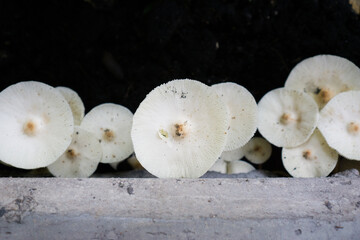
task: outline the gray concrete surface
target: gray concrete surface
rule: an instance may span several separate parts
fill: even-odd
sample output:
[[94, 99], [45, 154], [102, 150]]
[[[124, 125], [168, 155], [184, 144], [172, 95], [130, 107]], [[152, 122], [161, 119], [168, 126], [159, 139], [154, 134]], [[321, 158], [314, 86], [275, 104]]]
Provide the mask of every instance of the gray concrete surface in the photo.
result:
[[129, 179], [112, 178], [102, 179], [12, 178], [0, 178], [0, 239], [208, 239], [360, 239], [360, 178], [339, 177], [337, 178], [302, 179], [271, 178], [249, 179]]

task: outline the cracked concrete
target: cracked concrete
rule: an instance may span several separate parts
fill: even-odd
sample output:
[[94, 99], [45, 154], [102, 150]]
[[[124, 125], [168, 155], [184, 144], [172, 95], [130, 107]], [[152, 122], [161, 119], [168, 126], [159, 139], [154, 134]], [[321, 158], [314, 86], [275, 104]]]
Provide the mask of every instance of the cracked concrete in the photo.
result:
[[291, 239], [357, 239], [360, 233], [360, 178], [339, 177], [335, 178], [301, 179], [273, 178], [247, 179], [132, 179], [110, 178], [106, 179], [12, 178], [0, 178], [0, 239]]

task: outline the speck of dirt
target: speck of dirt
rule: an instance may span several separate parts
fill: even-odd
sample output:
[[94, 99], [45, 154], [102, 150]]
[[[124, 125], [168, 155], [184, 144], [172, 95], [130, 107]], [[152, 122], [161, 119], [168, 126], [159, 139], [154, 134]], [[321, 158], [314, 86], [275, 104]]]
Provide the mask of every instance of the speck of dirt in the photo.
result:
[[325, 201], [324, 205], [330, 210], [332, 210], [332, 206], [333, 207], [331, 203], [329, 201]]
[[130, 195], [134, 194], [134, 190], [132, 186], [128, 186], [127, 189], [128, 194]]
[[297, 229], [296, 231], [295, 229], [295, 234], [297, 235], [301, 235], [302, 234], [302, 230], [301, 229]]
[[5, 208], [3, 206], [0, 210], [0, 217], [2, 217], [6, 212]]

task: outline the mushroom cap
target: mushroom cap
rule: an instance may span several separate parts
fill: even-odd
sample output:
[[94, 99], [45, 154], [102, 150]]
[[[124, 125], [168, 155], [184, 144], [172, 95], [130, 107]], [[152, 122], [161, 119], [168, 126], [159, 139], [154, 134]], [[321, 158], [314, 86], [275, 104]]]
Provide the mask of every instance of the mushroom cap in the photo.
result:
[[242, 86], [235, 83], [229, 82], [212, 85], [211, 87], [215, 89], [218, 94], [226, 105], [229, 113], [229, 124], [228, 128], [227, 141], [225, 146], [224, 151], [230, 151], [241, 147], [245, 145], [254, 135], [256, 131], [258, 122], [258, 117], [257, 104], [253, 96], [247, 89]]
[[106, 103], [97, 106], [85, 115], [81, 123], [80, 127], [94, 134], [95, 136], [101, 144], [103, 152], [102, 158], [100, 162], [107, 163], [123, 161], [133, 153], [133, 147], [131, 139], [131, 131], [133, 115], [130, 110], [123, 106], [111, 103]]
[[214, 164], [208, 171], [220, 172], [221, 173], [226, 174], [227, 172], [227, 162], [226, 162], [220, 158], [214, 163]]
[[256, 169], [250, 164], [244, 161], [239, 160], [241, 161], [236, 161], [228, 162], [227, 165], [227, 174], [231, 174], [246, 173], [250, 172]]
[[73, 90], [67, 87], [64, 87], [60, 86], [55, 88], [60, 91], [60, 92], [64, 97], [67, 101], [72, 111], [74, 119], [74, 124], [77, 126], [79, 126], [84, 116], [85, 110], [84, 104], [78, 94]]
[[258, 128], [263, 137], [267, 139], [269, 142], [278, 147], [295, 147], [300, 145], [306, 141], [312, 134], [316, 126], [319, 116], [318, 108], [314, 100], [306, 93], [295, 90], [282, 88], [278, 88], [271, 91], [264, 95], [258, 104], [259, 116], [259, 124]]
[[91, 176], [95, 171], [101, 159], [102, 155], [102, 149], [101, 145], [96, 137], [91, 133], [76, 126], [73, 135], [72, 141], [70, 145], [64, 153], [53, 163], [47, 167], [50, 173], [56, 177], [75, 178], [83, 178]]
[[321, 110], [318, 125], [319, 129], [325, 138], [330, 147], [334, 148], [341, 155], [349, 159], [356, 160], [360, 160], [360, 91], [347, 91], [339, 94], [329, 101], [329, 103]]
[[213, 88], [209, 87], [202, 83], [194, 80], [185, 79], [183, 80], [174, 80], [159, 86], [152, 90], [141, 103], [134, 115], [132, 131], [132, 138], [136, 155], [142, 166], [153, 175], [163, 178], [196, 178], [202, 176], [213, 165], [220, 155], [224, 148], [226, 140], [226, 133], [228, 125], [228, 116], [225, 104], [221, 100]]
[[330, 99], [339, 93], [350, 90], [360, 90], [360, 69], [355, 64], [344, 58], [331, 55], [318, 55], [306, 59], [296, 65], [290, 73], [285, 83], [285, 87], [288, 88], [306, 92], [315, 100], [321, 110], [325, 106]]
[[228, 151], [226, 151], [222, 152], [220, 159], [222, 159], [224, 161], [228, 162], [242, 159], [243, 158], [245, 154], [244, 153], [243, 147], [240, 147], [234, 150]]
[[243, 148], [244, 156], [245, 154], [246, 159], [252, 163], [257, 164], [262, 164], [266, 162], [270, 157], [272, 152], [272, 147], [270, 143], [265, 139], [261, 137], [253, 137]]
[[282, 158], [283, 164], [288, 173], [294, 177], [301, 177], [305, 178], [314, 177], [326, 177], [332, 172], [336, 165], [338, 160], [338, 153], [334, 149], [330, 148], [326, 142], [325, 138], [321, 135], [320, 131], [316, 129], [312, 135], [307, 142], [297, 147], [293, 148], [282, 148]]
[[71, 142], [71, 137], [74, 129], [73, 116], [70, 108], [64, 97], [55, 88], [43, 83], [32, 81], [22, 82], [9, 86], [0, 93], [0, 130], [1, 134], [0, 141], [0, 159], [4, 162], [18, 168], [29, 169], [44, 167], [54, 162], [67, 148]]

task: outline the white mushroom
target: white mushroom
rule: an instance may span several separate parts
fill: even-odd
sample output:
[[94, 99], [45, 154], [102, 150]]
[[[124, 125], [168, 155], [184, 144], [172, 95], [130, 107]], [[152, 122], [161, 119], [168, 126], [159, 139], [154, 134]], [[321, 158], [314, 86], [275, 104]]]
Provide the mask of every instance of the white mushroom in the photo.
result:
[[116, 162], [124, 160], [133, 153], [133, 147], [131, 139], [131, 130], [133, 114], [126, 108], [120, 105], [110, 103], [106, 103], [97, 106], [85, 115], [81, 123], [80, 127], [94, 134], [98, 139], [101, 144], [103, 151], [103, 155], [101, 161], [103, 163], [107, 163]]
[[269, 142], [278, 147], [296, 147], [303, 143], [310, 137], [316, 126], [319, 117], [318, 108], [314, 100], [308, 95], [306, 93], [294, 90], [282, 88], [278, 88], [269, 92], [262, 98], [258, 104], [259, 116], [259, 125], [258, 127], [259, 131]]
[[71, 109], [73, 114], [74, 120], [74, 124], [77, 126], [79, 126], [84, 116], [85, 110], [84, 104], [78, 94], [73, 90], [69, 88], [65, 87], [56, 87], [56, 89], [60, 91], [60, 92], [65, 98], [70, 106]]
[[257, 127], [258, 119], [257, 104], [254, 98], [250, 92], [245, 88], [235, 83], [230, 82], [226, 82], [213, 85], [212, 86], [216, 91], [220, 97], [221, 97], [227, 108], [229, 113], [229, 124], [228, 128], [227, 141], [225, 146], [224, 151], [230, 151], [241, 147], [245, 145], [251, 138], [255, 134]]
[[306, 92], [311, 95], [321, 109], [325, 106], [330, 99], [339, 93], [350, 90], [360, 90], [360, 69], [355, 64], [344, 58], [331, 55], [318, 55], [304, 60], [295, 66], [288, 77], [285, 83], [285, 87], [288, 88]]
[[349, 159], [356, 160], [360, 160], [360, 91], [350, 91], [339, 94], [329, 101], [329, 103], [321, 110], [318, 125], [319, 129], [325, 138], [330, 147], [334, 148], [341, 155]]
[[44, 167], [54, 162], [67, 148], [71, 142], [71, 138], [74, 128], [74, 122], [71, 110], [65, 98], [54, 88], [43, 83], [32, 81], [27, 82], [21, 82], [10, 86], [0, 93], [0, 159], [4, 162], [18, 168], [29, 169]]
[[212, 171], [221, 173], [226, 174], [227, 172], [227, 162], [226, 162], [220, 158], [214, 163], [214, 165], [207, 171]]
[[57, 161], [48, 166], [48, 169], [51, 174], [57, 177], [62, 177], [71, 178], [73, 177], [82, 178], [91, 176], [95, 171], [101, 159], [102, 155], [102, 150], [101, 145], [98, 140], [93, 134], [82, 129], [78, 127], [75, 127], [71, 144], [64, 153], [60, 157]]
[[243, 151], [246, 158], [246, 159], [252, 163], [257, 164], [262, 164], [266, 162], [270, 157], [272, 152], [272, 147], [270, 143], [265, 139], [261, 137], [254, 137], [243, 147]]
[[134, 115], [132, 134], [132, 138], [136, 155], [142, 166], [152, 174], [158, 177], [167, 178], [196, 178], [206, 173], [219, 157], [225, 146], [228, 123], [228, 117], [226, 107], [214, 90], [204, 84], [194, 80], [184, 79], [186, 80], [174, 80], [160, 86], [151, 91], [142, 102]]
[[242, 159], [243, 158], [245, 154], [244, 153], [243, 147], [240, 147], [234, 150], [228, 151], [226, 151], [222, 152], [220, 159], [222, 159], [224, 161], [228, 162]]
[[231, 174], [246, 173], [250, 172], [256, 169], [250, 164], [244, 161], [232, 161], [227, 163], [227, 174]]
[[282, 158], [283, 164], [288, 173], [294, 177], [301, 177], [305, 178], [312, 177], [324, 177], [329, 175], [335, 167], [337, 163], [338, 159], [338, 154], [335, 150], [330, 148], [326, 142], [324, 138], [318, 130], [315, 130], [313, 134], [307, 142], [297, 147], [293, 148], [282, 148]]

